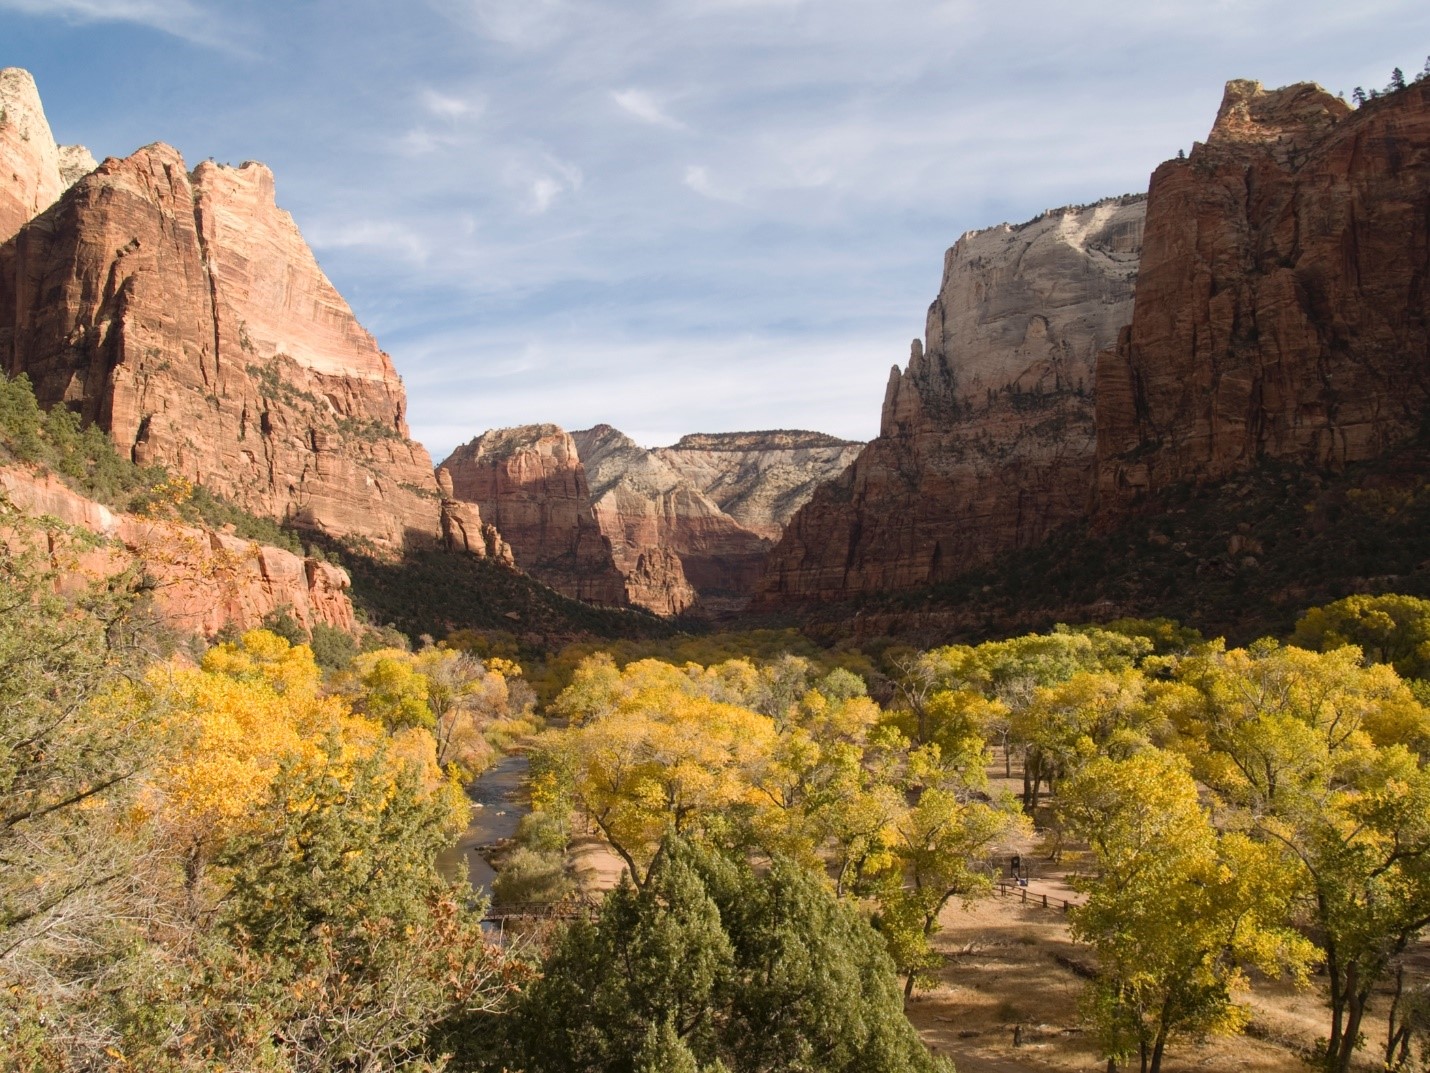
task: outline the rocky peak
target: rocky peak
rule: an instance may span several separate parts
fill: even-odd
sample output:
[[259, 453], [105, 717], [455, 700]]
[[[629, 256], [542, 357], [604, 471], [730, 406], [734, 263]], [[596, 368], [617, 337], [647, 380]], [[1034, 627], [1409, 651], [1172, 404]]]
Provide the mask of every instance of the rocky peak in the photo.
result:
[[449, 476], [452, 498], [477, 505], [482, 518], [496, 527], [511, 550], [517, 566], [569, 597], [608, 606], [627, 605], [625, 578], [617, 569], [610, 542], [605, 539], [594, 515], [587, 478], [574, 439], [557, 425], [539, 424], [492, 430], [457, 448], [440, 466]]
[[1238, 79], [1227, 83], [1217, 116], [1207, 141], [1208, 146], [1250, 144], [1266, 147], [1289, 144], [1302, 144], [1323, 134], [1353, 111], [1350, 105], [1313, 83], [1299, 83], [1267, 92], [1259, 81]]
[[229, 168], [207, 162], [190, 173], [176, 148], [157, 142], [125, 158], [106, 160], [0, 246], [0, 360], [10, 374], [27, 373], [43, 406], [64, 404], [107, 431], [121, 451], [140, 463], [158, 462], [253, 511], [391, 550], [441, 539], [440, 496], [426, 451], [407, 437], [405, 392], [389, 361], [325, 277], [290, 216], [275, 204], [273, 175], [260, 164]]
[[0, 243], [8, 240], [24, 224], [54, 203], [68, 186], [95, 167], [93, 158], [83, 146], [57, 146], [43, 109], [37, 87], [30, 73], [18, 68], [0, 68]]
[[882, 410], [881, 433], [836, 480], [819, 489], [793, 518], [767, 563], [756, 602], [767, 607], [936, 583], [1006, 550], [1028, 546], [1087, 511], [1095, 465], [1094, 379], [1098, 352], [1114, 343], [1131, 313], [1147, 203], [1138, 195], [1046, 211], [1032, 220], [965, 233], [946, 254], [942, 284], [927, 316], [925, 339], [912, 341], [907, 367], [892, 369]]
[[1187, 160], [1166, 161], [1151, 177], [1144, 259], [1130, 328], [1099, 364], [1099, 498], [1104, 514], [1117, 514], [1142, 495], [1180, 482], [1218, 480], [1267, 458], [1331, 468], [1377, 456], [1421, 432], [1430, 391], [1424, 360], [1430, 349], [1430, 293], [1423, 284], [1430, 272], [1430, 84], [1416, 83], [1356, 109], [1308, 83], [1266, 92], [1255, 82], [1232, 82], [1208, 142]]

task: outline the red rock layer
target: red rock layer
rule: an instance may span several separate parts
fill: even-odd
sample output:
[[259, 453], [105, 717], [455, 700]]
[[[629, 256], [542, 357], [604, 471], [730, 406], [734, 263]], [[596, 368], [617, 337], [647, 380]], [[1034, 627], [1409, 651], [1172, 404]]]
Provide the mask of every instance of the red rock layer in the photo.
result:
[[1127, 197], [1048, 212], [1029, 223], [968, 233], [948, 252], [940, 295], [929, 310], [925, 344], [915, 340], [907, 370], [892, 369], [883, 409], [881, 433], [836, 480], [822, 486], [794, 517], [766, 564], [754, 604], [767, 608], [922, 586], [948, 579], [1003, 551], [1035, 544], [1061, 525], [1087, 513], [1095, 467], [1094, 372], [1097, 352], [1112, 343], [1129, 316], [1142, 236], [1143, 199]]
[[79, 571], [97, 579], [114, 575], [138, 559], [155, 582], [154, 602], [163, 619], [174, 628], [211, 637], [227, 624], [242, 629], [256, 628], [269, 613], [283, 608], [305, 629], [320, 623], [350, 632], [356, 628], [347, 572], [336, 566], [211, 530], [116, 513], [71, 491], [52, 477], [13, 468], [0, 469], [0, 493], [25, 514], [49, 517], [107, 538], [109, 544], [85, 555], [78, 565]]
[[562, 593], [587, 602], [609, 606], [626, 606], [626, 580], [616, 566], [611, 548], [592, 513], [590, 492], [575, 444], [567, 433], [553, 425], [533, 425], [487, 432], [459, 448], [441, 464], [449, 475], [454, 499], [476, 504], [483, 519], [495, 526], [510, 548], [518, 567]]
[[274, 205], [272, 173], [251, 162], [236, 170], [205, 162], [190, 175], [177, 151], [155, 144], [123, 160], [109, 159], [0, 248], [0, 359], [10, 374], [28, 373], [42, 405], [66, 404], [107, 430], [120, 450], [140, 463], [159, 462], [258, 513], [391, 549], [440, 538], [440, 498], [426, 450], [408, 438], [404, 390], [389, 361], [324, 276], [289, 215]]
[[1215, 480], [1269, 458], [1328, 468], [1372, 457], [1421, 432], [1430, 391], [1430, 81], [1352, 108], [1314, 85], [1301, 84], [1269, 92], [1253, 81], [1231, 82], [1207, 144], [1195, 146], [1188, 159], [1163, 163], [1151, 179], [1144, 255], [1130, 330], [1098, 366], [1098, 499], [1104, 517], [1112, 518], [1142, 495], [1177, 482]]

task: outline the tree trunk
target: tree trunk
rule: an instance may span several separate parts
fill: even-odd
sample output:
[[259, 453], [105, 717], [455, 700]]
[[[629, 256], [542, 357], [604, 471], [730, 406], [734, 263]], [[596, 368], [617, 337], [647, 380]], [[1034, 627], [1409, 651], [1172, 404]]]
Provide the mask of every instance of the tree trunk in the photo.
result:
[[1163, 1057], [1166, 1039], [1166, 1032], [1164, 1027], [1158, 1034], [1154, 1047], [1148, 1073], [1160, 1073], [1161, 1064]]

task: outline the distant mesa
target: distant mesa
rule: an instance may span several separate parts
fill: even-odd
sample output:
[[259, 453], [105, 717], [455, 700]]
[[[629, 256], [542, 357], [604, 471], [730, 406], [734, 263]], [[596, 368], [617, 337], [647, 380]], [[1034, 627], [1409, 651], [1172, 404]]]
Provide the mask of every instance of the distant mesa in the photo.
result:
[[647, 450], [608, 424], [568, 434], [552, 424], [488, 431], [454, 452], [441, 466], [451, 477], [454, 498], [474, 503], [510, 544], [518, 566], [565, 594], [593, 602], [635, 606], [669, 617], [689, 610], [736, 610], [746, 604], [765, 556], [787, 520], [817, 485], [847, 466], [861, 446], [818, 433], [781, 431], [686, 436], [674, 447]]

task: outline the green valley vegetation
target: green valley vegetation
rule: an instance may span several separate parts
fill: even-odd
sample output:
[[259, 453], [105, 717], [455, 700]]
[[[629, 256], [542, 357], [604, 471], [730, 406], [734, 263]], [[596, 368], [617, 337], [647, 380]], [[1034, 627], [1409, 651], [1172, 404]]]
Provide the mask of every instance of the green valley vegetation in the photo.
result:
[[[774, 862], [777, 875], [799, 868], [876, 929], [908, 995], [934, 979], [944, 960], [932, 944], [946, 905], [971, 902], [990, 891], [1008, 853], [1033, 821], [1068, 860], [1084, 900], [1070, 911], [1072, 935], [1096, 955], [1083, 1009], [1107, 1057], [1154, 1073], [1189, 1039], [1240, 1032], [1250, 1017], [1244, 1000], [1257, 973], [1320, 991], [1328, 1010], [1315, 1064], [1331, 1073], [1350, 1071], [1363, 1047], [1385, 1053], [1389, 1068], [1409, 1070], [1426, 1038], [1405, 985], [1406, 955], [1430, 920], [1430, 714], [1420, 702], [1426, 683], [1398, 675], [1430, 626], [1430, 601], [1386, 596], [1344, 601], [1305, 614], [1292, 647], [1269, 640], [1234, 649], [1165, 620], [1132, 620], [985, 643], [885, 653], [886, 704], [874, 703], [861, 676], [796, 656], [697, 663], [587, 655], [548, 711], [566, 724], [537, 738], [532, 766], [535, 821], [548, 869], [561, 859], [561, 833], [594, 830], [626, 864], [623, 911], [633, 920], [666, 883], [672, 844], [704, 860]], [[575, 1033], [591, 1048], [582, 1069], [646, 1068], [607, 1063], [655, 1047], [676, 1069], [743, 1068], [707, 1031], [706, 1015], [686, 1019], [676, 998], [673, 1006], [649, 1006], [633, 1021], [601, 1017], [595, 1034], [551, 1014], [531, 1041]], [[562, 982], [547, 981], [543, 1008], [557, 1009], [579, 975], [577, 948], [596, 961], [623, 956], [605, 913], [558, 954]], [[1405, 997], [1384, 1041], [1368, 1039], [1366, 1013], [1397, 980]], [[989, 772], [1023, 778], [1021, 796], [990, 787]], [[698, 939], [727, 958], [710, 923]], [[533, 1069], [557, 1068], [534, 1041]]]
[[[1430, 919], [1430, 715], [1420, 700], [1430, 602], [1397, 595], [1339, 601], [1304, 614], [1292, 645], [1265, 640], [1237, 649], [1166, 620], [1127, 620], [969, 645], [824, 651], [781, 631], [612, 642], [617, 654], [574, 647], [529, 685], [508, 637], [468, 631], [412, 652], [395, 633], [342, 647], [324, 634], [325, 668], [283, 618], [188, 656], [165, 654], [133, 615], [142, 595], [131, 579], [57, 585], [87, 538], [4, 509], [0, 546], [0, 1064], [17, 1069], [554, 1071], [931, 1071], [939, 1068], [904, 1017], [904, 1002], [937, 981], [945, 960], [936, 940], [953, 913], [988, 894], [1035, 822], [1069, 860], [1083, 902], [1070, 911], [1071, 935], [1095, 956], [1083, 1009], [1105, 1055], [1155, 1073], [1198, 1037], [1241, 1030], [1247, 993], [1264, 974], [1283, 973], [1326, 1001], [1319, 1068], [1344, 1073], [1368, 1050], [1408, 1073], [1427, 1040], [1415, 1003], [1424, 983], [1405, 956]], [[532, 806], [496, 887], [507, 902], [570, 899], [570, 845], [579, 838], [606, 844], [626, 874], [589, 918], [578, 906], [524, 943], [493, 945], [480, 926], [486, 903], [434, 865], [467, 818], [460, 784], [514, 747], [528, 752]], [[1367, 1032], [1386, 987], [1401, 994], [1384, 1041]]]

